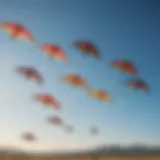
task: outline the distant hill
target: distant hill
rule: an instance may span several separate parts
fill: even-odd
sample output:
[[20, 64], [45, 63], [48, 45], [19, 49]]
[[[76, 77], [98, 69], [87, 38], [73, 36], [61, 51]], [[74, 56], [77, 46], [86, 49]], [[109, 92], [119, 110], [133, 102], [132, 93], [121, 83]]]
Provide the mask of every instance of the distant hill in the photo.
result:
[[155, 155], [160, 155], [160, 145], [159, 147], [155, 147], [143, 146], [138, 145], [126, 147], [119, 146], [117, 145], [118, 146], [114, 145], [116, 146], [102, 147], [96, 148], [89, 151], [89, 154], [108, 155], [153, 155], [157, 154]]
[[[114, 155], [112, 156], [123, 155], [135, 156], [138, 155], [160, 155], [160, 146], [153, 147], [149, 146], [137, 145], [125, 147], [116, 145], [112, 146], [108, 146], [96, 147], [96, 148], [84, 151], [79, 151], [81, 150], [74, 152], [76, 151], [70, 152], [61, 152], [57, 153], [53, 152], [47, 153], [41, 153], [41, 155], [55, 155], [59, 156], [76, 155], [105, 155]], [[26, 153], [17, 149], [14, 150], [0, 149], [0, 155], [4, 154], [21, 155], [31, 155], [33, 154]], [[35, 155], [40, 155], [38, 154], [37, 154]]]
[[115, 156], [120, 155], [130, 155], [134, 156], [139, 155], [160, 155], [160, 146], [156, 147], [145, 146], [139, 145], [125, 147], [121, 146], [115, 145], [114, 146], [110, 146], [96, 147], [96, 148], [85, 151], [68, 152], [64, 153], [65, 152], [61, 153], [57, 153], [56, 155], [105, 155], [103, 156], [107, 155], [111, 155]]

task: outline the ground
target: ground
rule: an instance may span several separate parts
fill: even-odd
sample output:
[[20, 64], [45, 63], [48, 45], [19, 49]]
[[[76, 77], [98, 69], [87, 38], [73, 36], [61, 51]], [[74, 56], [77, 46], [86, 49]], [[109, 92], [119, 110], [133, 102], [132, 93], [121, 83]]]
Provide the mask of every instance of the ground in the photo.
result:
[[57, 156], [59, 157], [51, 156], [24, 156], [16, 155], [12, 156], [2, 155], [0, 156], [0, 160], [160, 160], [160, 155], [158, 156], [101, 156], [97, 157], [93, 156]]

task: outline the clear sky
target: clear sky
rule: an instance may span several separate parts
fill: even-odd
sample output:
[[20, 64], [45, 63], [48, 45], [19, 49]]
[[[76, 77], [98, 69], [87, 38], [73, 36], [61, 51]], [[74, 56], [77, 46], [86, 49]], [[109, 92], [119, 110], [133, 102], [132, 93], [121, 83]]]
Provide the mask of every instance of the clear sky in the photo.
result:
[[[160, 44], [160, 2], [153, 0], [85, 0], [78, 1], [72, 0], [30, 0], [26, 1], [14, 0], [0, 2], [0, 21], [6, 21], [19, 22], [29, 28], [39, 43], [43, 43], [47, 42], [60, 44], [66, 52], [72, 64], [67, 66], [66, 64], [55, 60], [51, 61], [39, 50], [32, 43], [21, 41], [14, 41], [10, 39], [8, 35], [0, 30], [0, 71], [1, 75], [0, 86], [0, 93], [9, 92], [9, 97], [1, 97], [0, 102], [0, 146], [18, 147], [28, 150], [65, 150], [77, 148], [85, 148], [96, 145], [102, 145], [120, 144], [124, 145], [138, 143], [154, 145], [160, 144], [159, 134], [160, 136], [160, 97]], [[148, 94], [138, 93], [124, 86], [125, 82], [130, 75], [123, 74], [115, 70], [109, 66], [109, 62], [118, 58], [123, 58], [132, 60], [140, 71], [140, 76], [151, 86], [151, 92]], [[100, 102], [90, 97], [80, 89], [70, 87], [60, 81], [61, 76], [71, 72], [81, 74], [92, 87], [96, 89], [103, 89], [109, 92], [114, 100], [112, 104]], [[99, 47], [106, 65], [91, 57], [84, 58], [76, 49], [72, 47], [72, 42], [79, 39], [89, 39]], [[41, 72], [45, 79], [45, 84], [41, 87], [31, 81], [27, 81], [23, 78], [15, 73], [14, 68], [21, 65], [30, 65], [35, 67]], [[63, 108], [62, 111], [57, 112], [51, 109], [46, 109], [32, 100], [33, 93], [48, 92], [53, 94], [61, 103]], [[66, 134], [63, 129], [48, 125], [45, 118], [50, 115], [59, 115], [69, 124], [75, 126], [75, 132], [70, 135]], [[31, 144], [21, 141], [21, 133], [27, 131], [34, 132], [40, 140], [35, 143]], [[99, 135], [95, 137], [90, 136], [88, 132], [88, 128], [93, 125], [97, 125], [100, 129]]]

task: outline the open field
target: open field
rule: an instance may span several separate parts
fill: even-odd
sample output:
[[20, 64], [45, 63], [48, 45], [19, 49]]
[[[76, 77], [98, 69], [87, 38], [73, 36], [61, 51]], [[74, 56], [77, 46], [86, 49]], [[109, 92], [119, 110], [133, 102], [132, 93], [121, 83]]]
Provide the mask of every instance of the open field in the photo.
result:
[[101, 156], [97, 157], [93, 156], [56, 156], [58, 157], [52, 156], [24, 156], [16, 155], [12, 156], [2, 155], [0, 156], [0, 160], [160, 160], [160, 155], [158, 156]]

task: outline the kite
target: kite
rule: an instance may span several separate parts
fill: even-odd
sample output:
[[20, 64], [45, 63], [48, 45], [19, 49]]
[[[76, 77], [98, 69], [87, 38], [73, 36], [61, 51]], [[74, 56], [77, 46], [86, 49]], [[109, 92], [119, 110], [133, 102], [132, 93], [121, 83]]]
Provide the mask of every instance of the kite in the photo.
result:
[[88, 87], [88, 85], [84, 79], [79, 75], [75, 74], [68, 74], [68, 75], [63, 77], [63, 81], [68, 84], [73, 86], [80, 87]]
[[53, 95], [47, 94], [37, 94], [34, 96], [34, 100], [38, 101], [43, 104], [47, 106], [52, 106], [56, 109], [60, 109], [61, 107], [61, 106], [57, 99], [52, 96]]
[[96, 99], [103, 101], [110, 101], [111, 102], [112, 101], [110, 95], [106, 92], [103, 90], [89, 90], [89, 94]]
[[14, 39], [24, 39], [30, 41], [34, 41], [33, 35], [31, 34], [29, 30], [22, 25], [17, 23], [3, 22], [5, 23], [1, 22], [3, 23], [0, 23], [0, 28], [5, 31]]
[[98, 133], [98, 128], [96, 127], [91, 127], [90, 130], [91, 135], [97, 135]]
[[129, 80], [127, 84], [128, 84], [128, 86], [133, 88], [141, 90], [145, 92], [148, 92], [149, 91], [149, 87], [145, 81], [138, 79], [131, 79], [133, 80]]
[[55, 125], [62, 125], [63, 123], [62, 119], [60, 117], [56, 116], [52, 116], [48, 118], [48, 122]]
[[96, 46], [92, 43], [88, 41], [84, 40], [80, 41], [77, 41], [73, 43], [74, 47], [75, 47], [85, 54], [88, 55], [89, 55], [99, 58], [100, 56], [100, 54]]
[[66, 131], [70, 133], [73, 132], [73, 128], [74, 130], [73, 126], [69, 125], [66, 125], [65, 128]]
[[44, 81], [43, 80], [40, 74], [35, 68], [31, 67], [18, 67], [16, 70], [16, 71], [24, 76], [28, 79], [32, 79], [33, 80], [40, 84]]
[[22, 136], [23, 139], [27, 141], [31, 141], [29, 142], [37, 140], [36, 136], [32, 133], [28, 132], [26, 134], [25, 132]]
[[139, 72], [137, 71], [136, 67], [133, 65], [134, 64], [127, 60], [117, 60], [111, 63], [113, 64], [111, 64], [113, 67], [118, 69], [124, 72], [129, 73], [135, 75]]
[[11, 96], [11, 92], [7, 91], [0, 91], [0, 98], [9, 98]]
[[40, 45], [40, 49], [50, 58], [53, 59], [55, 59], [53, 58], [58, 59], [62, 61], [66, 61], [67, 60], [67, 56], [63, 49], [59, 46], [55, 44], [51, 44], [47, 43], [48, 44], [44, 44]]

